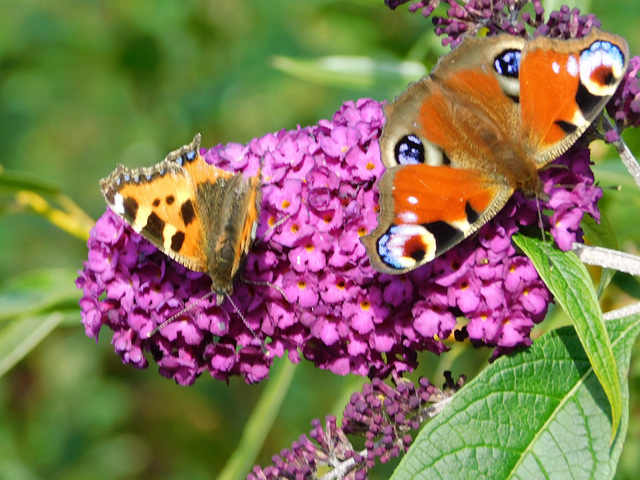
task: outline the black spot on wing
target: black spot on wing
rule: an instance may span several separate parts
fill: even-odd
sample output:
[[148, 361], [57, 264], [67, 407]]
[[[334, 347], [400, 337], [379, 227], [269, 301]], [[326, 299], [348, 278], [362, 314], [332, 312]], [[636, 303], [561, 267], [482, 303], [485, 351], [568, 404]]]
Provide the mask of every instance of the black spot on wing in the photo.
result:
[[423, 247], [418, 249], [414, 249], [410, 251], [404, 252], [410, 257], [414, 259], [417, 263], [421, 263], [426, 255], [426, 251]]
[[[463, 231], [453, 226], [446, 222], [440, 221], [422, 225], [435, 237], [436, 248], [435, 256], [438, 256], [450, 249], [456, 245], [465, 238]], [[469, 223], [475, 223], [479, 218], [479, 214], [467, 203], [465, 210], [466, 215]]]
[[171, 241], [171, 250], [175, 252], [179, 252], [181, 249], [185, 239], [185, 235], [183, 232], [179, 231], [172, 236]]
[[163, 237], [163, 231], [165, 226], [165, 222], [161, 219], [155, 213], [151, 213], [147, 219], [146, 225], [142, 228], [141, 233], [144, 236], [148, 236], [148, 237], [162, 241]]
[[592, 94], [586, 87], [582, 82], [579, 82], [578, 90], [575, 98], [578, 105], [582, 112], [584, 117], [589, 119], [593, 117], [594, 112], [598, 107], [602, 97]]
[[182, 218], [185, 226], [187, 226], [194, 221], [195, 217], [195, 211], [194, 206], [191, 200], [186, 200], [182, 205], [180, 209]]
[[559, 120], [555, 122], [566, 134], [570, 134], [574, 132], [577, 128], [577, 126], [569, 122], [563, 121], [564, 120]]
[[479, 218], [479, 214], [472, 208], [468, 202], [467, 203], [465, 209], [466, 216], [469, 223], [473, 223], [476, 222]]
[[168, 195], [165, 200], [168, 206], [174, 203], [175, 199], [176, 198], [172, 195]]
[[154, 207], [158, 207], [160, 204], [160, 200], [159, 198], [155, 198], [152, 203]]
[[423, 225], [435, 238], [436, 246], [435, 256], [436, 257], [448, 250], [461, 241], [464, 237], [463, 232], [456, 228], [445, 222], [441, 221]]
[[132, 221], [135, 221], [137, 214], [139, 206], [138, 202], [134, 199], [130, 197], [126, 197], [123, 201], [123, 208], [125, 217], [126, 217]]
[[109, 205], [113, 205], [113, 204], [115, 200], [115, 190], [111, 189], [102, 192], [106, 200]]
[[598, 68], [594, 69], [591, 74], [591, 81], [596, 83], [601, 86], [605, 87], [615, 84], [617, 77], [615, 76], [611, 67], [602, 65]]
[[184, 154], [183, 157], [185, 164], [190, 163], [194, 161], [198, 158], [198, 154], [197, 150], [193, 150]]

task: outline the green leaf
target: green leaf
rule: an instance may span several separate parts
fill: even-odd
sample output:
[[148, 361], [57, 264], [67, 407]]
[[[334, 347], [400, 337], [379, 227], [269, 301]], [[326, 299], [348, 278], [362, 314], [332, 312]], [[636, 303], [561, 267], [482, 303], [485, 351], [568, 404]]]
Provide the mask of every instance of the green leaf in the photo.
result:
[[34, 176], [26, 172], [20, 171], [13, 171], [4, 169], [0, 167], [0, 189], [13, 190], [27, 190], [42, 194], [55, 194], [59, 193], [59, 188], [56, 186], [40, 178]]
[[7, 280], [0, 289], [0, 320], [5, 324], [0, 331], [0, 377], [4, 374], [36, 347], [48, 334], [63, 322], [73, 322], [77, 325], [79, 320], [78, 305], [80, 294], [74, 283], [77, 274], [71, 270], [59, 269], [46, 269], [18, 275]]
[[589, 240], [589, 243], [595, 246], [599, 246], [615, 250], [619, 249], [617, 237], [611, 224], [606, 217], [602, 215], [599, 223], [594, 220], [590, 215], [585, 215], [583, 218], [580, 226], [584, 230], [585, 234]]
[[[0, 331], [0, 377], [2, 376], [20, 361], [57, 327], [65, 318], [64, 314], [60, 312], [55, 312], [48, 315], [41, 315], [22, 317], [12, 322], [6, 327]], [[77, 321], [78, 314], [76, 312], [75, 316]]]
[[427, 74], [426, 69], [421, 63], [409, 61], [399, 62], [377, 61], [367, 57], [330, 56], [314, 59], [298, 59], [282, 56], [274, 56], [270, 63], [276, 68], [293, 76], [316, 84], [355, 88], [370, 87], [376, 85], [389, 85], [395, 88], [404, 88], [408, 82], [416, 80]]
[[32, 312], [39, 312], [45, 309], [50, 309], [60, 304], [74, 304], [77, 311], [77, 303], [80, 298], [80, 292], [75, 286], [76, 272], [68, 269], [44, 269], [17, 275], [6, 280], [0, 289], [0, 321], [6, 320]]
[[517, 234], [513, 240], [529, 257], [543, 280], [565, 312], [570, 317], [593, 368], [611, 404], [613, 422], [610, 437], [613, 442], [619, 425], [622, 407], [619, 376], [611, 343], [608, 337], [597, 296], [585, 266], [572, 252], [563, 252], [552, 247], [549, 243]]
[[[589, 241], [590, 244], [614, 250], [619, 250], [617, 238], [614, 232], [611, 224], [602, 212], [599, 224], [589, 215], [585, 215], [581, 223], [581, 227]], [[597, 294], [599, 299], [605, 289], [608, 286], [616, 272], [612, 269], [607, 268], [603, 268], [598, 287]]]
[[[598, 162], [591, 167], [600, 185], [606, 187], [615, 187], [625, 194], [623, 196], [625, 203], [635, 203], [640, 197], [640, 191], [625, 166], [620, 160], [619, 156], [616, 154], [606, 161]], [[607, 195], [612, 192], [605, 191], [605, 196], [609, 196], [611, 200], [614, 196], [618, 197], [617, 192], [613, 195]]]
[[391, 479], [478, 479], [553, 478], [562, 479], [589, 478], [602, 479], [613, 478], [627, 431], [629, 394], [626, 379], [633, 344], [640, 331], [640, 315], [607, 322], [607, 329], [612, 341], [618, 371], [623, 373], [618, 379], [623, 384], [622, 396], [624, 403], [620, 427], [612, 445], [608, 440], [612, 425], [610, 404], [573, 327], [565, 327], [540, 337], [529, 349], [500, 358], [458, 392], [440, 415], [425, 426]]

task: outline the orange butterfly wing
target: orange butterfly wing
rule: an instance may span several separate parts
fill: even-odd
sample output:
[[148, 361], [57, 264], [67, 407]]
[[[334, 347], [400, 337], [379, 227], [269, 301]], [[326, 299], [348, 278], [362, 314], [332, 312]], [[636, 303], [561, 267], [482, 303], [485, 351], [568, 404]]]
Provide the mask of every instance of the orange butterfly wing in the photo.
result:
[[[506, 202], [510, 195], [490, 178], [468, 170], [459, 170], [448, 167], [434, 167], [422, 164], [399, 166], [387, 171], [380, 184], [381, 189], [392, 188], [392, 197], [383, 197], [382, 210], [378, 227], [362, 240], [368, 252], [377, 251], [386, 260], [375, 266], [380, 272], [395, 274], [409, 271], [420, 265], [428, 262], [464, 239], [478, 222], [481, 215], [489, 211], [496, 202]], [[383, 202], [392, 203], [393, 208]]]
[[525, 141], [535, 150], [538, 165], [543, 166], [564, 153], [584, 132], [601, 113], [609, 99], [615, 92], [627, 68], [629, 59], [628, 45], [622, 37], [594, 29], [584, 38], [565, 41], [540, 38], [528, 43], [522, 53], [522, 65], [520, 73], [520, 95], [522, 130]]
[[233, 281], [249, 249], [256, 231], [260, 202], [260, 178], [231, 173], [207, 164], [199, 154], [200, 135], [196, 135], [192, 143], [172, 152], [161, 162], [151, 167], [132, 169], [119, 165], [111, 175], [99, 183], [108, 205], [136, 231], [167, 255], [191, 270], [207, 273], [212, 279], [212, 290], [226, 294], [231, 293]]

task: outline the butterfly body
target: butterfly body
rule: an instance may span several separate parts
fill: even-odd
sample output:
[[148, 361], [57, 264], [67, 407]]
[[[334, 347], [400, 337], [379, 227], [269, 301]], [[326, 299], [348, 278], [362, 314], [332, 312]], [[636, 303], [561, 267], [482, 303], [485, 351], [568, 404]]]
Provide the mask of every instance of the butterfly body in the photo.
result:
[[545, 198], [538, 171], [570, 148], [601, 112], [619, 84], [628, 62], [628, 47], [622, 37], [594, 30], [585, 38], [569, 40], [541, 38], [530, 40], [508, 35], [467, 40], [440, 60], [430, 75], [410, 85], [404, 93], [385, 107], [386, 123], [380, 139], [380, 150], [386, 170], [379, 183], [381, 211], [376, 229], [363, 239], [372, 266], [381, 272], [395, 274], [405, 273], [429, 262], [475, 232], [498, 213], [517, 189], [530, 197]]
[[212, 281], [212, 290], [217, 293], [218, 304], [233, 291], [233, 280], [239, 272], [256, 233], [261, 199], [261, 185], [260, 174], [251, 177], [226, 171], [207, 164], [199, 154], [200, 134], [191, 143], [171, 153], [161, 162], [153, 166], [133, 169], [120, 165], [106, 178], [99, 183], [107, 204], [137, 232], [164, 253], [189, 269], [208, 274]]

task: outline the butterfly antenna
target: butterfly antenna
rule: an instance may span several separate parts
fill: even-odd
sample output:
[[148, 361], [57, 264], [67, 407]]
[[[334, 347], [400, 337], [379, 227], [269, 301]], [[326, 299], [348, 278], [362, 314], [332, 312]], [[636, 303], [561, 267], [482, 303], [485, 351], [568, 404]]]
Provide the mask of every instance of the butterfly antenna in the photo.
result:
[[546, 243], [546, 233], [544, 227], [544, 225], [542, 215], [542, 211], [540, 203], [540, 199], [538, 195], [535, 196], [538, 215], [538, 218], [539, 226], [541, 230], [541, 234], [543, 243]]
[[226, 297], [246, 327], [247, 327], [254, 337], [260, 344], [263, 351], [268, 353], [262, 341], [248, 323], [245, 317], [241, 312], [234, 302], [229, 294], [225, 294]]
[[150, 338], [154, 335], [158, 333], [163, 328], [167, 325], [172, 322], [177, 318], [181, 316], [185, 313], [191, 310], [196, 306], [211, 296], [215, 292], [211, 291], [209, 292], [193, 302], [189, 305], [184, 308], [179, 312], [172, 316], [152, 330], [151, 332], [147, 333], [147, 338]]
[[276, 228], [281, 225], [292, 216], [291, 214], [287, 214], [273, 225], [268, 228], [260, 237], [257, 241], [256, 243], [258, 242], [262, 242], [262, 241], [270, 231], [274, 230]]

